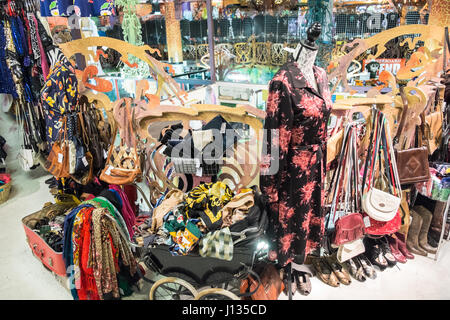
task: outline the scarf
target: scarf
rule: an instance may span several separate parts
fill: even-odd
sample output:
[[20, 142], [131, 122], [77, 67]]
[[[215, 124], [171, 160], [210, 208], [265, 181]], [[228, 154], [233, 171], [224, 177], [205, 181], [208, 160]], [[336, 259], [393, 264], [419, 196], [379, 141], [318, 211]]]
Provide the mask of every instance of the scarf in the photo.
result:
[[109, 187], [111, 191], [116, 191], [119, 195], [122, 201], [122, 215], [124, 219], [129, 232], [131, 238], [133, 237], [134, 233], [133, 227], [136, 223], [136, 218], [127, 195], [126, 194], [119, 186], [115, 185], [110, 185]]
[[85, 210], [84, 222], [81, 230], [82, 238], [82, 242], [80, 246], [81, 253], [80, 256], [80, 267], [81, 271], [80, 276], [80, 287], [78, 291], [78, 295], [80, 300], [99, 300], [98, 290], [96, 284], [92, 262], [92, 240], [91, 242], [92, 234], [92, 213], [95, 208], [90, 208]]
[[3, 77], [0, 77], [0, 93], [11, 94], [15, 99], [18, 98], [11, 72], [8, 67], [6, 60], [6, 53], [5, 49], [7, 44], [5, 34], [3, 23], [4, 22], [0, 21], [0, 73]]
[[120, 298], [117, 274], [120, 271], [118, 261], [120, 256], [124, 265], [130, 267], [130, 274], [134, 275], [136, 271], [136, 262], [128, 245], [127, 241], [121, 234], [118, 229], [114, 219], [106, 208], [98, 208], [93, 211], [92, 216], [92, 221], [93, 231], [92, 233], [93, 251], [92, 255], [93, 259], [94, 275], [97, 286], [99, 298], [103, 299], [106, 294], [112, 294], [113, 298]]
[[[92, 205], [86, 204], [82, 204], [70, 211], [65, 218], [64, 225], [63, 251], [62, 255], [65, 264], [67, 277], [71, 280], [74, 279], [73, 274], [74, 274], [73, 265], [72, 235], [73, 225], [75, 219], [80, 210], [84, 208], [92, 207]], [[78, 299], [77, 291], [73, 282], [71, 281], [71, 293], [74, 299]]]

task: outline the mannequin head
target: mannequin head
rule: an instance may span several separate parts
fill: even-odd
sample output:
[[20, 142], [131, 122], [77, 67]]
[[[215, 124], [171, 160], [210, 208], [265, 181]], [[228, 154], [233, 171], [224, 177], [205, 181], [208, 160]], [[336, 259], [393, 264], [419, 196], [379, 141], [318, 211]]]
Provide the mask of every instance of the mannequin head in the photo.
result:
[[316, 22], [309, 27], [307, 31], [307, 39], [300, 42], [293, 54], [294, 60], [301, 66], [306, 69], [311, 69], [314, 64], [317, 54], [318, 48], [315, 42], [320, 35], [321, 31], [321, 24]]

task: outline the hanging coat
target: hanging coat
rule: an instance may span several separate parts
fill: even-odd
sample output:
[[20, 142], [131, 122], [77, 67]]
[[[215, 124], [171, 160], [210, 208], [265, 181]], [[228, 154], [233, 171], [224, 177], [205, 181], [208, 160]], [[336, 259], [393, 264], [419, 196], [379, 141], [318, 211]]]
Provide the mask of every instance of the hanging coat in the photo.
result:
[[[268, 199], [269, 207], [270, 228], [269, 232], [272, 240], [272, 259], [275, 253], [279, 264], [283, 266], [295, 260], [296, 263], [303, 263], [307, 255], [320, 247], [321, 240], [324, 233], [324, 190], [326, 154], [327, 124], [332, 104], [326, 73], [323, 69], [313, 66], [314, 73], [318, 89], [316, 90], [308, 83], [296, 62], [288, 62], [279, 70], [270, 83], [264, 128], [267, 135], [266, 151], [263, 155], [262, 160], [260, 183], [261, 189]], [[274, 165], [278, 162], [279, 166], [277, 171], [273, 172]], [[278, 135], [272, 133], [270, 129], [278, 129]], [[280, 153], [278, 158], [276, 149]]]

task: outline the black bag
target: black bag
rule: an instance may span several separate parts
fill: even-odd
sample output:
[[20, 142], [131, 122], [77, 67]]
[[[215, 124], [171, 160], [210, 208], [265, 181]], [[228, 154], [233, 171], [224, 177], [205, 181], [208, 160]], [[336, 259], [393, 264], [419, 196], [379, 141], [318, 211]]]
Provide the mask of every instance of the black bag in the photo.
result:
[[266, 201], [264, 197], [261, 193], [256, 187], [251, 187], [254, 191], [254, 206], [250, 208], [248, 213], [245, 218], [241, 220], [236, 222], [229, 227], [235, 247], [242, 247], [247, 245], [254, 240], [261, 237], [266, 231], [268, 226], [268, 218], [266, 206]]

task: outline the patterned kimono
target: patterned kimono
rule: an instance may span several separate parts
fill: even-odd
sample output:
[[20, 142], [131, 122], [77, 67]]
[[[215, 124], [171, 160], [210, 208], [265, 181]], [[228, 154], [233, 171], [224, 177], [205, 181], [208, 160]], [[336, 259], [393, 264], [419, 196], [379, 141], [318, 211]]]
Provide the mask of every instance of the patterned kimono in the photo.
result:
[[[266, 152], [262, 159], [260, 183], [261, 189], [268, 199], [272, 246], [271, 258], [275, 259], [275, 252], [279, 265], [284, 266], [291, 262], [303, 263], [307, 255], [320, 247], [321, 242], [324, 231], [324, 190], [326, 154], [327, 124], [332, 104], [327, 77], [325, 71], [317, 66], [313, 68], [318, 90], [308, 83], [296, 62], [288, 62], [279, 70], [270, 83], [265, 123], [264, 128], [267, 134]], [[275, 173], [268, 169], [277, 161], [277, 148], [279, 153], [279, 170]], [[270, 129], [277, 129], [279, 134], [272, 134]]]
[[59, 138], [59, 135], [62, 130], [63, 118], [66, 112], [73, 111], [78, 102], [78, 83], [73, 66], [71, 64], [66, 58], [64, 58], [57, 62], [51, 69], [48, 78], [41, 91], [41, 99], [45, 114], [47, 135], [48, 142], [52, 144]]

